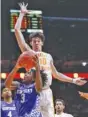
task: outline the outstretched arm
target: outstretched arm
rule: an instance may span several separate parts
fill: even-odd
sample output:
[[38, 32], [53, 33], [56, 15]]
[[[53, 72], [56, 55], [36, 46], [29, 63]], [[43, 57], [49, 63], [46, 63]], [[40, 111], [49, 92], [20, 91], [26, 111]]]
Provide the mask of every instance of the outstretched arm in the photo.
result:
[[31, 49], [27, 43], [26, 43], [23, 35], [21, 31], [21, 26], [23, 18], [26, 13], [28, 13], [28, 12], [27, 8], [28, 4], [25, 5], [24, 3], [19, 3], [19, 4], [21, 11], [19, 16], [15, 25], [15, 34], [17, 42], [22, 52], [26, 51], [31, 50]]
[[[5, 87], [9, 88], [10, 90], [11, 88], [14, 77], [16, 73], [19, 68], [17, 64], [16, 65], [8, 76], [5, 82]], [[16, 84], [13, 85], [16, 86]]]
[[53, 59], [51, 62], [51, 67], [53, 76], [59, 80], [66, 82], [73, 83], [77, 85], [81, 85], [80, 86], [85, 84], [87, 81], [85, 80], [80, 80], [83, 78], [76, 78], [74, 79], [63, 74], [57, 71], [53, 63]]

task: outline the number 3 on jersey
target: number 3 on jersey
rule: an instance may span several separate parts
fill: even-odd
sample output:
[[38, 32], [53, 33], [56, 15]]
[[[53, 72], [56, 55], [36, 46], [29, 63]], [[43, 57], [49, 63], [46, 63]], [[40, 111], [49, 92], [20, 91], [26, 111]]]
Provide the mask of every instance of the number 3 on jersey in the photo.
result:
[[10, 117], [12, 117], [12, 115], [11, 111], [9, 111], [7, 116]]
[[21, 95], [21, 103], [24, 103], [25, 101], [25, 94], [23, 92]]

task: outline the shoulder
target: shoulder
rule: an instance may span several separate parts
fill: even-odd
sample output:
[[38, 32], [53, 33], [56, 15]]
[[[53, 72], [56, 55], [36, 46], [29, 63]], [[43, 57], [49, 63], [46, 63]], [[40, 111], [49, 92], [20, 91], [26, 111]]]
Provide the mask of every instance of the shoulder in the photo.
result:
[[30, 89], [31, 88], [35, 88], [35, 83], [32, 83], [28, 85], [24, 85], [25, 87]]
[[20, 84], [21, 83], [17, 81], [13, 81], [12, 84], [18, 87]]
[[46, 52], [41, 52], [46, 55], [48, 55], [46, 56], [52, 59], [52, 55], [51, 54]]
[[35, 83], [33, 83], [29, 86], [31, 87], [35, 87]]
[[47, 55], [51, 55], [51, 54], [46, 52], [42, 52], [42, 53]]

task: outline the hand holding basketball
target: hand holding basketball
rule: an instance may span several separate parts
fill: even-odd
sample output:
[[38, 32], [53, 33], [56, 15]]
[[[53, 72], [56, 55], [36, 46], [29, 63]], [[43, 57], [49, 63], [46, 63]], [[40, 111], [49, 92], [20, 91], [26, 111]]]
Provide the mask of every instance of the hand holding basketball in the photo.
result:
[[27, 71], [33, 67], [35, 66], [34, 57], [36, 54], [33, 50], [29, 51], [26, 51], [22, 53], [19, 57], [17, 62], [20, 67], [24, 67]]
[[39, 65], [39, 60], [37, 54], [32, 58], [32, 59], [35, 65], [35, 67], [38, 67]]

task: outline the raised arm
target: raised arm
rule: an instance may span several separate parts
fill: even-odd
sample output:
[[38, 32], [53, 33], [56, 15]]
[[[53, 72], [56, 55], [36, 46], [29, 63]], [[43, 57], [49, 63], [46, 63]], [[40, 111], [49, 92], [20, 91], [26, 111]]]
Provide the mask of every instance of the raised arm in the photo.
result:
[[87, 81], [86, 80], [82, 80], [82, 78], [72, 78], [65, 75], [57, 71], [53, 63], [53, 59], [51, 62], [51, 67], [53, 76], [57, 79], [62, 81], [65, 82], [73, 83], [77, 85], [81, 85], [80, 86], [85, 84]]
[[36, 91], [39, 92], [42, 90], [42, 85], [43, 87], [41, 75], [40, 73], [40, 70], [39, 61], [37, 56], [36, 55], [34, 59], [35, 63], [36, 73], [35, 83]]
[[31, 49], [29, 45], [26, 43], [23, 35], [21, 31], [21, 26], [23, 18], [26, 13], [28, 13], [28, 12], [27, 8], [28, 4], [25, 5], [24, 3], [19, 3], [19, 4], [21, 11], [18, 18], [16, 23], [15, 26], [15, 34], [17, 42], [22, 52], [27, 51]]
[[[5, 87], [9, 88], [10, 90], [12, 86], [12, 85], [14, 77], [19, 68], [17, 64], [16, 64], [12, 71], [10, 72], [5, 82]], [[13, 84], [13, 85], [17, 85], [15, 84]], [[16, 83], [17, 83], [17, 82], [16, 81]]]

